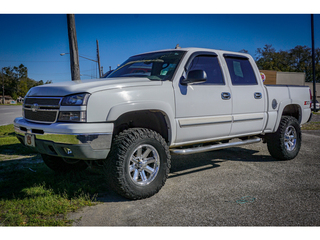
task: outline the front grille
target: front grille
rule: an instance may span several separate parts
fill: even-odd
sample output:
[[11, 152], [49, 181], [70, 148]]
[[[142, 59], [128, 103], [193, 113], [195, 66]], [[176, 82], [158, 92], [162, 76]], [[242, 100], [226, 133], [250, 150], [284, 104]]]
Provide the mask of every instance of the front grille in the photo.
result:
[[58, 111], [44, 111], [38, 110], [37, 112], [33, 112], [32, 110], [25, 109], [24, 111], [25, 115], [24, 117], [29, 120], [40, 122], [50, 122], [52, 123], [56, 121], [56, 116], [57, 118]]
[[38, 105], [42, 105], [51, 106], [49, 105], [57, 106], [59, 105], [61, 98], [26, 98], [24, 103], [27, 105], [31, 105], [37, 103]]
[[25, 98], [24, 107], [24, 118], [31, 121], [37, 122], [52, 123], [56, 122], [57, 118], [59, 112], [60, 104], [62, 98], [38, 97], [34, 97], [32, 98]]

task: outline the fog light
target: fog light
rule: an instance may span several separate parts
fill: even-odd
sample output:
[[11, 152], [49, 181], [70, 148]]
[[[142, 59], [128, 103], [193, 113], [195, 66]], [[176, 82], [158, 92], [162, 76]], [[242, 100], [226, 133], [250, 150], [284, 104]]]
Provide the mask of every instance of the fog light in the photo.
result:
[[64, 148], [64, 150], [67, 155], [71, 155], [72, 154], [72, 150], [68, 148]]

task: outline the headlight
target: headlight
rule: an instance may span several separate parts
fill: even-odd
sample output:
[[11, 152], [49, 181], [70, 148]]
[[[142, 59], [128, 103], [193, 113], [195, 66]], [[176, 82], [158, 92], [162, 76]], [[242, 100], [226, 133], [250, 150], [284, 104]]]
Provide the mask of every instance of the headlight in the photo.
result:
[[86, 112], [82, 111], [72, 111], [68, 112], [64, 111], [62, 111], [59, 113], [59, 117], [58, 120], [60, 121], [77, 122], [86, 122]]
[[85, 93], [80, 93], [82, 94], [77, 94], [64, 97], [61, 104], [63, 106], [82, 106], [87, 104], [87, 101], [90, 95], [91, 94]]
[[[78, 106], [80, 107], [73, 108], [71, 108], [69, 112], [67, 109], [65, 109], [61, 110], [59, 114], [58, 121], [77, 122], [86, 122], [86, 113], [85, 109], [80, 109], [81, 107], [80, 106], [86, 106], [90, 95], [89, 93], [80, 93], [78, 94], [70, 95], [63, 98], [62, 103], [61, 101], [61, 106]], [[77, 112], [77, 108], [80, 110], [78, 111]]]

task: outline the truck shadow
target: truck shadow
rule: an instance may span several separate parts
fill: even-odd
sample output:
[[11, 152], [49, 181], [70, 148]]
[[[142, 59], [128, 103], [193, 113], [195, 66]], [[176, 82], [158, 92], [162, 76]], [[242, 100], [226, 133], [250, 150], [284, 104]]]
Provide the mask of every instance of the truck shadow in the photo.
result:
[[40, 186], [51, 191], [56, 195], [60, 195], [70, 200], [79, 197], [84, 196], [89, 199], [95, 201], [100, 197], [98, 196], [108, 194], [111, 201], [117, 201], [126, 200], [118, 197], [111, 189], [105, 179], [104, 175], [100, 169], [90, 169], [80, 172], [73, 172], [65, 174], [60, 174], [56, 173], [47, 167], [43, 162], [39, 154], [35, 157], [21, 157], [17, 159], [13, 159], [4, 161], [0, 161], [0, 200], [22, 199], [32, 197], [25, 194], [25, 189], [31, 189]]
[[[187, 155], [172, 155], [171, 160], [171, 168], [168, 179], [171, 179], [198, 172], [210, 170], [214, 170], [219, 167], [222, 163], [230, 161], [257, 162], [270, 162], [279, 161], [274, 159], [269, 155], [263, 155], [260, 151], [238, 147], [202, 153]], [[120, 196], [111, 190], [111, 188], [107, 187], [105, 193], [99, 193], [97, 200], [101, 202], [125, 202], [129, 200]]]
[[[66, 174], [58, 174], [49, 169], [42, 161], [39, 155], [35, 157], [28, 157], [0, 162], [0, 199], [5, 199], [24, 198], [28, 197], [23, 194], [23, 189], [41, 185], [47, 188], [51, 188], [56, 194], [65, 193], [71, 200], [80, 190], [82, 194], [90, 196], [94, 201], [105, 202], [120, 202], [131, 201], [112, 191], [101, 169], [89, 169], [83, 172]], [[219, 167], [223, 162], [232, 161], [257, 162], [272, 162], [276, 160], [269, 156], [265, 155], [260, 155], [261, 152], [254, 150], [242, 148], [231, 148], [229, 149], [221, 150], [184, 156], [178, 155], [173, 155], [171, 162], [171, 170], [169, 175], [169, 179], [203, 171], [213, 170]]]
[[278, 161], [268, 155], [261, 155], [259, 151], [255, 150], [237, 147], [202, 153], [187, 155], [172, 155], [171, 162], [171, 169], [170, 173], [169, 178], [173, 178], [192, 173], [203, 171], [220, 167], [220, 163], [228, 161], [258, 162], [271, 162]]
[[[37, 154], [36, 152], [31, 149], [26, 147], [19, 143], [14, 143], [16, 144], [4, 144], [0, 145], [0, 154], [9, 156], [12, 155], [20, 155], [24, 156], [27, 155], [33, 155], [33, 156]], [[10, 133], [10, 134], [7, 135], [11, 135], [13, 136], [15, 135]]]

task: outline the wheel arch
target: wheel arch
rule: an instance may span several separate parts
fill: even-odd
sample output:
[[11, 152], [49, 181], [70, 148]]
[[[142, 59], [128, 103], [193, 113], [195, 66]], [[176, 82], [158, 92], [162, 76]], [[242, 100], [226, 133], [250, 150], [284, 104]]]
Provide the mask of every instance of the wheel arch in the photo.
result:
[[118, 134], [122, 131], [126, 129], [133, 128], [147, 128], [153, 130], [157, 132], [164, 138], [166, 142], [170, 145], [173, 140], [173, 136], [175, 136], [174, 120], [172, 108], [168, 104], [164, 103], [154, 102], [141, 102], [139, 103], [132, 103], [119, 105], [112, 108], [109, 112], [107, 117], [107, 121], [114, 122], [114, 129], [113, 134], [114, 136]]
[[301, 123], [302, 110], [300, 105], [298, 104], [288, 104], [286, 105], [280, 105], [279, 108], [278, 115], [274, 130], [275, 131], [277, 130], [281, 121], [281, 117], [284, 116], [291, 116], [297, 119], [298, 122]]

